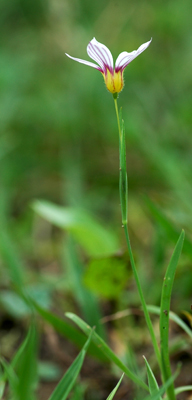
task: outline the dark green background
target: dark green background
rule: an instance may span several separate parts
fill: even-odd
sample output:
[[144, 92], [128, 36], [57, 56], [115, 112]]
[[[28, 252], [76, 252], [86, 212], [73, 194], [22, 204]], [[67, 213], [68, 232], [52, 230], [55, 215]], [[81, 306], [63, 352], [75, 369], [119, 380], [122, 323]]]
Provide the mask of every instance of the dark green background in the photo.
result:
[[[90, 211], [103, 225], [110, 226], [120, 240], [120, 248], [124, 253], [125, 243], [121, 223], [118, 188], [118, 132], [112, 95], [106, 90], [102, 75], [96, 70], [74, 62], [65, 56], [65, 52], [73, 56], [89, 60], [85, 47], [93, 37], [109, 47], [115, 59], [120, 52], [136, 50], [141, 44], [153, 38], [150, 47], [124, 70], [125, 86], [119, 97], [119, 105], [123, 107], [127, 141], [127, 165], [129, 181], [129, 224], [136, 260], [147, 295], [151, 289], [150, 301], [158, 304], [162, 279], [172, 248], [182, 227], [186, 229], [188, 237], [188, 250], [184, 249], [184, 254], [175, 284], [175, 307], [178, 312], [183, 308], [189, 311], [192, 281], [191, 273], [192, 173], [191, 141], [192, 105], [192, 47], [190, 1], [117, 1], [55, 0], [45, 1], [3, 0], [0, 5], [0, 103], [1, 125], [0, 148], [0, 200], [1, 226], [8, 229], [22, 256], [30, 267], [40, 269], [57, 260], [60, 271], [61, 233], [50, 229], [49, 224], [41, 229], [30, 206], [34, 199], [44, 199], [66, 206], [78, 206]], [[170, 224], [169, 229], [154, 217], [146, 200], [146, 195], [158, 206]]]

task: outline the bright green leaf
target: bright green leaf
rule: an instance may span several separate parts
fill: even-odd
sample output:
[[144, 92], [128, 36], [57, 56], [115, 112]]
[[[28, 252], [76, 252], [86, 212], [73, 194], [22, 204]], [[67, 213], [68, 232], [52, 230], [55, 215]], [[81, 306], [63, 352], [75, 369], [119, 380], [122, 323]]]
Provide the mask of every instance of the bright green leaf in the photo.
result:
[[[147, 370], [148, 382], [150, 393], [152, 396], [157, 391], [159, 390], [159, 386], [158, 385], [155, 377], [148, 362], [144, 356], [143, 357], [144, 359], [146, 364]], [[158, 400], [162, 400], [161, 396], [159, 396]]]
[[116, 386], [107, 398], [107, 400], [112, 400], [120, 385], [123, 378], [124, 374], [123, 374], [120, 379]]
[[192, 391], [192, 385], [187, 385], [189, 386], [184, 386], [176, 388], [175, 391], [176, 394], [179, 394], [186, 391]]
[[117, 298], [122, 291], [125, 286], [126, 286], [129, 274], [128, 272], [126, 260], [118, 257], [111, 257], [109, 258], [105, 258], [92, 260], [89, 265], [85, 273], [84, 278], [84, 282], [87, 287], [94, 292], [106, 298], [111, 299]]
[[105, 228], [88, 213], [84, 210], [73, 208], [67, 208], [52, 204], [48, 202], [42, 201], [35, 201], [33, 204], [33, 209], [40, 215], [47, 220], [55, 225], [72, 233], [77, 241], [78, 241], [87, 253], [88, 255], [93, 256], [105, 256], [113, 254], [119, 249], [118, 242], [116, 238], [113, 233]]

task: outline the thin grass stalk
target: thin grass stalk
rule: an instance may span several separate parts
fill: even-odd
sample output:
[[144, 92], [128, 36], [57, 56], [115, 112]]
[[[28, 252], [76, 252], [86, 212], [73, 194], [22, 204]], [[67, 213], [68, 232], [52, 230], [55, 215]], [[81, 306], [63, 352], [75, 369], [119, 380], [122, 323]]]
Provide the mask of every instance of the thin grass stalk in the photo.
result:
[[126, 168], [126, 153], [125, 136], [124, 123], [119, 116], [119, 112], [117, 102], [117, 94], [114, 95], [114, 100], [117, 119], [119, 135], [120, 153], [120, 194], [121, 206], [122, 220], [122, 224], [124, 228], [127, 246], [130, 258], [130, 261], [133, 273], [136, 283], [140, 298], [145, 318], [149, 331], [154, 349], [158, 363], [161, 370], [161, 360], [159, 348], [157, 342], [150, 317], [144, 297], [142, 289], [136, 267], [132, 251], [128, 230], [127, 212], [128, 210], [128, 184]]

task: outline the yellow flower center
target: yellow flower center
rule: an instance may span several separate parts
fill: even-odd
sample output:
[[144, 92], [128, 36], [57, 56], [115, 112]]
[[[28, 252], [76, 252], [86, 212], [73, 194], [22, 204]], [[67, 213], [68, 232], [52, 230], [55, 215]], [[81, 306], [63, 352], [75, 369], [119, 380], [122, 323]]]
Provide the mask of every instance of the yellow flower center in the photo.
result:
[[123, 80], [123, 74], [121, 70], [117, 72], [114, 71], [113, 74], [107, 69], [107, 73], [105, 74], [103, 74], [105, 82], [107, 88], [112, 94], [117, 93], [119, 93], [123, 88], [124, 83]]

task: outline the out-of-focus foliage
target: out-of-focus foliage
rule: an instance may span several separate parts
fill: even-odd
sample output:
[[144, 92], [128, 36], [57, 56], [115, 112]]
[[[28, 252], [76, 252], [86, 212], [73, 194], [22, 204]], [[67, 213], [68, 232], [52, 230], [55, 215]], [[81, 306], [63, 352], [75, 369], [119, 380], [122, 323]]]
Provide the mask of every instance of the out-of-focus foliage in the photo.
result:
[[118, 298], [120, 294], [125, 287], [127, 283], [128, 277], [127, 265], [127, 261], [121, 258], [117, 257], [110, 257], [108, 258], [92, 260], [89, 265], [84, 279], [85, 284], [89, 287], [92, 291], [97, 293], [103, 297], [109, 299]]
[[17, 0], [1, 3], [0, 15], [1, 21], [1, 62], [0, 66], [1, 100], [1, 149], [2, 167], [1, 180], [6, 190], [9, 201], [9, 211], [20, 213], [33, 197], [51, 198], [58, 201], [64, 195], [66, 201], [81, 202], [104, 213], [109, 218], [116, 207], [118, 150], [116, 122], [113, 107], [112, 96], [107, 92], [100, 73], [88, 67], [76, 63], [66, 58], [65, 51], [77, 57], [87, 58], [86, 47], [90, 39], [94, 36], [109, 47], [115, 57], [123, 50], [131, 51], [152, 36], [153, 40], [148, 50], [130, 64], [125, 71], [125, 87], [119, 98], [119, 104], [123, 106], [123, 113], [127, 134], [129, 185], [131, 193], [151, 192], [164, 202], [167, 207], [174, 203], [178, 208], [175, 197], [179, 197], [184, 210], [180, 211], [179, 218], [187, 224], [188, 218], [182, 219], [182, 213], [189, 206], [191, 161], [190, 152], [191, 134], [190, 130], [191, 118], [191, 37], [190, 32], [191, 20], [188, 11], [190, 4], [189, 0], [184, 4], [177, 0], [157, 3], [121, 1], [98, 1], [94, 4], [86, 1], [52, 1], [40, 0], [26, 2]]
[[[139, 304], [130, 270], [121, 223], [118, 187], [119, 173], [118, 131], [112, 95], [106, 89], [100, 72], [66, 58], [65, 52], [75, 57], [89, 60], [86, 50], [87, 43], [94, 37], [109, 47], [115, 59], [123, 51], [132, 51], [152, 37], [152, 42], [149, 48], [129, 65], [124, 72], [125, 86], [118, 99], [119, 105], [123, 107], [127, 146], [127, 167], [129, 183], [129, 229], [137, 266], [148, 303], [159, 306], [161, 288], [166, 264], [179, 232], [184, 228], [186, 232], [186, 238], [173, 289], [172, 308], [177, 314], [181, 309], [189, 314], [192, 285], [191, 269], [192, 177], [192, 159], [191, 155], [192, 139], [192, 73], [191, 1], [170, 0], [154, 2], [135, 0], [98, 0], [94, 2], [86, 0], [1, 0], [0, 5], [0, 270], [1, 285], [0, 300], [1, 304], [0, 323], [9, 316], [20, 323], [20, 340], [28, 317], [31, 304], [27, 304], [23, 295], [30, 296], [34, 300], [43, 320], [48, 322], [63, 335], [81, 346], [84, 341], [74, 328], [56, 317], [57, 312], [63, 315], [65, 311], [77, 312], [91, 325], [96, 325], [101, 337], [106, 339], [106, 329], [98, 322], [102, 315]], [[80, 232], [75, 235], [66, 224], [60, 229], [50, 217], [36, 214], [30, 205], [37, 199], [52, 202], [70, 211], [67, 216], [75, 215], [76, 210], [81, 210]], [[116, 328], [135, 339], [137, 344], [143, 341], [132, 317], [130, 324], [134, 325], [134, 333], [121, 321], [116, 324]], [[16, 327], [14, 339], [7, 335], [3, 356], [8, 357], [18, 343], [18, 331]], [[103, 268], [109, 279], [99, 284], [100, 272]], [[85, 389], [77, 386], [77, 397], [80, 392], [83, 399]], [[12, 240], [18, 250], [19, 257], [12, 244]], [[185, 343], [184, 348], [188, 350], [190, 345]], [[124, 347], [121, 354], [126, 357]]]
[[[160, 204], [176, 226], [183, 227], [190, 233], [191, 221], [191, 75], [191, 20], [188, 11], [190, 4], [189, 0], [183, 4], [178, 0], [165, 2], [98, 1], [94, 3], [85, 1], [37, 0], [33, 2], [13, 0], [1, 2], [0, 13], [1, 46], [0, 51], [0, 84], [1, 88], [0, 103], [1, 125], [0, 149], [1, 185], [1, 218], [9, 222], [22, 246], [22, 250], [29, 254], [32, 250], [29, 238], [31, 233], [31, 216], [27, 213], [29, 202], [35, 198], [42, 198], [64, 204], [87, 208], [103, 219], [104, 223], [111, 224], [118, 234], [120, 215], [118, 192], [118, 137], [112, 96], [107, 92], [100, 72], [74, 62], [65, 56], [65, 51], [74, 56], [87, 59], [86, 46], [93, 36], [110, 47], [115, 59], [122, 50], [132, 51], [152, 36], [153, 40], [147, 51], [129, 65], [125, 71], [125, 87], [119, 98], [119, 104], [123, 106], [127, 140], [130, 207], [129, 213], [130, 223], [138, 240], [151, 247], [151, 237], [154, 233], [149, 218], [141, 219], [139, 213], [143, 205], [142, 194], [147, 194]], [[177, 292], [183, 294], [181, 285]]]

